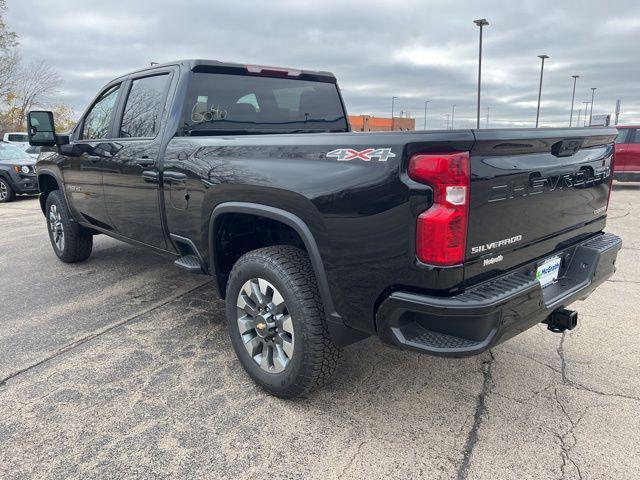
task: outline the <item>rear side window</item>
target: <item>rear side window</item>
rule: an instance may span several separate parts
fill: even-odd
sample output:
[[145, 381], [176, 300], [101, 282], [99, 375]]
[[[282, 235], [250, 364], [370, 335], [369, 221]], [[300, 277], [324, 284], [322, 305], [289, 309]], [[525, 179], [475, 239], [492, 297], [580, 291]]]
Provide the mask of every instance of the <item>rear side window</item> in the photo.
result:
[[631, 141], [631, 143], [636, 144], [640, 144], [640, 129], [635, 129], [635, 133], [633, 138]]
[[154, 137], [158, 131], [164, 107], [165, 98], [169, 83], [170, 74], [164, 74], [133, 80], [125, 106], [119, 134], [119, 138], [147, 138]]
[[108, 88], [100, 97], [93, 106], [85, 118], [81, 138], [84, 139], [102, 139], [107, 137], [112, 116], [117, 98], [120, 84]]
[[620, 144], [627, 143], [629, 137], [629, 133], [632, 131], [629, 129], [618, 129], [618, 134], [615, 141], [616, 144]]
[[233, 133], [319, 131], [347, 131], [347, 123], [336, 85], [327, 82], [243, 75], [236, 75], [198, 72], [191, 75], [179, 136]]

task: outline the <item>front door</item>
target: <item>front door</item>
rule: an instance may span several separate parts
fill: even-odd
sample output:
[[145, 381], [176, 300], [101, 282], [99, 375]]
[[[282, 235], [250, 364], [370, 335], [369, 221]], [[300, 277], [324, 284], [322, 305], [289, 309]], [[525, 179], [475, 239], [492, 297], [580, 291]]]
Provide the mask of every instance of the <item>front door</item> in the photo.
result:
[[615, 163], [614, 168], [616, 172], [621, 172], [626, 170], [626, 164], [628, 149], [628, 141], [633, 129], [623, 128], [618, 129], [618, 134], [615, 141]]
[[105, 160], [111, 155], [113, 150], [109, 143], [110, 130], [115, 110], [120, 93], [120, 83], [105, 88], [91, 107], [74, 133], [71, 144], [64, 146], [60, 165], [70, 206], [74, 211], [75, 216], [93, 225], [110, 230], [112, 226], [105, 206], [102, 182], [102, 171]]
[[167, 249], [166, 235], [164, 231], [160, 207], [160, 195], [158, 179], [159, 173], [158, 163], [162, 136], [161, 127], [166, 110], [167, 95], [172, 77], [171, 69], [139, 77], [132, 77], [127, 83], [125, 88], [127, 94], [121, 106], [118, 120], [115, 125], [117, 138], [113, 142], [116, 148], [111, 157], [104, 161], [103, 174], [103, 185], [108, 214], [118, 233], [128, 238], [162, 249]]

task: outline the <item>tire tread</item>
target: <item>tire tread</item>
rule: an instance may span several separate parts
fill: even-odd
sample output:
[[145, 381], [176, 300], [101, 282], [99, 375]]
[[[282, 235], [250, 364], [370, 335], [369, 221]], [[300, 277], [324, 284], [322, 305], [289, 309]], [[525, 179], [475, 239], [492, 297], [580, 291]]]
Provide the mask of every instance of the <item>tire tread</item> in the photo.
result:
[[301, 309], [307, 313], [304, 318], [307, 329], [306, 344], [308, 349], [301, 372], [295, 382], [287, 392], [277, 393], [282, 397], [302, 397], [307, 395], [315, 389], [323, 385], [331, 378], [339, 363], [342, 351], [331, 340], [326, 322], [324, 309], [311, 263], [306, 252], [296, 247], [285, 245], [277, 245], [254, 250], [244, 255], [237, 261], [232, 270], [229, 281], [230, 284], [243, 265], [250, 262], [261, 264], [264, 268], [272, 271], [292, 288], [300, 302]]
[[[70, 215], [65, 202], [59, 190], [54, 190], [47, 196], [46, 208], [47, 216], [49, 211], [50, 205], [54, 203], [60, 212], [64, 227], [65, 241], [65, 247], [64, 252], [59, 252], [53, 243], [50, 232], [49, 235], [54, 251], [61, 260], [66, 263], [74, 263], [84, 261], [91, 255], [93, 244], [93, 236], [89, 231], [74, 221]], [[47, 218], [47, 227], [48, 225], [48, 216]]]

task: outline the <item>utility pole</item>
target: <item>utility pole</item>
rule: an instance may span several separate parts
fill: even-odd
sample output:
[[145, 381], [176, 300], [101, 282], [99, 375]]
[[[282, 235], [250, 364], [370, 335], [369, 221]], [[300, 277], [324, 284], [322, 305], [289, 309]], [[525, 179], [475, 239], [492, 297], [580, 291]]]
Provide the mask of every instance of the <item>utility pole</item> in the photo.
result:
[[615, 115], [615, 123], [613, 124], [617, 125], [618, 123], [620, 113], [621, 109], [621, 101], [619, 98], [616, 102]]
[[570, 125], [568, 126], [572, 127], [572, 121], [574, 105], [574, 104], [576, 85], [577, 78], [579, 78], [579, 75], [574, 75], [572, 76], [573, 80], [573, 86], [572, 97], [571, 106], [570, 121]]
[[474, 24], [479, 27], [479, 54], [478, 69], [477, 102], [477, 129], [480, 129], [480, 116], [481, 94], [481, 77], [482, 55], [483, 26], [489, 26], [489, 22], [485, 19], [478, 19], [474, 20]]
[[454, 125], [455, 109], [456, 105], [454, 103], [452, 106], [451, 123], [451, 127], [452, 131], [454, 129]]
[[539, 87], [538, 102], [537, 107], [536, 122], [535, 127], [538, 128], [539, 122], [539, 118], [541, 98], [541, 93], [543, 77], [544, 66], [545, 60], [549, 58], [549, 57], [550, 56], [542, 54], [544, 55], [538, 55], [538, 58], [542, 59], [541, 60], [541, 65], [540, 78]]
[[447, 112], [446, 117], [446, 129], [449, 130], [449, 122], [450, 116]]
[[395, 130], [394, 129], [394, 108], [395, 100], [399, 97], [393, 96], [392, 95], [391, 112], [391, 131]]
[[593, 125], [592, 124], [592, 119], [593, 109], [595, 90], [598, 88], [594, 87], [591, 87], [592, 94], [591, 99], [591, 103], [589, 121], [589, 126]]
[[430, 101], [424, 101], [424, 128], [422, 129], [426, 130], [427, 124], [427, 106]]

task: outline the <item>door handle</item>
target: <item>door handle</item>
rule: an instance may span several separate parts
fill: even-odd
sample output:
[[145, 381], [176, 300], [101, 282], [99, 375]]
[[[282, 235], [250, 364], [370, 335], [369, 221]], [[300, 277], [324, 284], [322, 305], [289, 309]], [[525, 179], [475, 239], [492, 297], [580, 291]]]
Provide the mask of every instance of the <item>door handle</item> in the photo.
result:
[[187, 178], [186, 174], [180, 172], [170, 171], [166, 171], [163, 175], [164, 181], [169, 184], [174, 184], [185, 183]]
[[154, 171], [143, 171], [142, 173], [142, 177], [145, 182], [154, 183], [158, 183], [158, 173]]
[[134, 163], [138, 166], [142, 167], [146, 167], [151, 166], [155, 164], [155, 160], [152, 159], [148, 157], [143, 156], [135, 159]]

